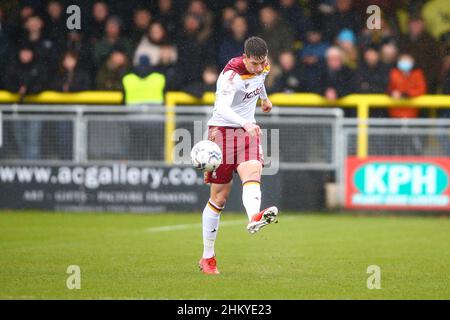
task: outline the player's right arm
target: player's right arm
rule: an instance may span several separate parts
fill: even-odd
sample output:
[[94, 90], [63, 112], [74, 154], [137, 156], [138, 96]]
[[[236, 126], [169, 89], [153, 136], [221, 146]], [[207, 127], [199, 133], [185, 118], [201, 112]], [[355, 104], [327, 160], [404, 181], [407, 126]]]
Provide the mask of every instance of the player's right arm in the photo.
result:
[[246, 119], [242, 117], [234, 111], [231, 107], [236, 93], [239, 88], [240, 83], [238, 79], [233, 75], [233, 71], [230, 70], [225, 73], [222, 82], [219, 87], [216, 97], [216, 103], [215, 112], [221, 117], [226, 120], [242, 127], [252, 136], [257, 135], [261, 133], [259, 126], [250, 122]]

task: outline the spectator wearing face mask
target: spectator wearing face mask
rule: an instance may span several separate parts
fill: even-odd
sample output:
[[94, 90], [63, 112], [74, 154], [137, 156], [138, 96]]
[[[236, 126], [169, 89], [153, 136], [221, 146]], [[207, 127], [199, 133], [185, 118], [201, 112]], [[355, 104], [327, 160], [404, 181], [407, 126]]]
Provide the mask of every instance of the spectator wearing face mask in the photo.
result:
[[[389, 94], [395, 99], [416, 97], [425, 94], [427, 91], [427, 86], [425, 77], [423, 72], [420, 68], [416, 68], [414, 58], [409, 54], [403, 54], [399, 57], [396, 68], [391, 69], [388, 90]], [[389, 116], [393, 118], [416, 118], [419, 114], [418, 108], [406, 107], [393, 107], [388, 110]]]

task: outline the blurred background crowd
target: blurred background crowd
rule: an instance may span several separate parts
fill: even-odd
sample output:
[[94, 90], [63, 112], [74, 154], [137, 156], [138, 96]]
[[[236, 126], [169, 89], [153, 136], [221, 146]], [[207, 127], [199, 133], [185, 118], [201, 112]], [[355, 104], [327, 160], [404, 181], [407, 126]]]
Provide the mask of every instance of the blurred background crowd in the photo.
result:
[[[396, 98], [417, 96], [428, 93], [450, 93], [450, 0], [444, 0], [352, 0], [225, 0], [217, 1], [195, 0], [157, 0], [153, 1], [135, 0], [119, 1], [1, 0], [0, 8], [0, 90], [7, 90], [24, 95], [49, 90], [72, 92], [88, 90], [123, 90], [134, 81], [126, 76], [132, 74], [141, 78], [157, 73], [158, 78], [152, 78], [157, 91], [181, 90], [200, 97], [205, 91], [215, 91], [215, 83], [219, 73], [229, 59], [242, 54], [244, 40], [251, 35], [259, 35], [268, 42], [271, 71], [266, 81], [267, 92], [311, 92], [320, 94], [331, 100], [353, 93], [387, 93]], [[393, 108], [387, 110], [375, 110], [373, 116], [410, 117], [426, 116], [417, 109]], [[81, 10], [81, 30], [68, 30], [66, 7], [77, 4]], [[377, 5], [382, 9], [380, 29], [369, 29], [366, 22], [370, 15], [366, 11], [370, 5]], [[153, 97], [157, 102], [163, 96], [158, 91]], [[443, 110], [441, 116], [450, 116]]]

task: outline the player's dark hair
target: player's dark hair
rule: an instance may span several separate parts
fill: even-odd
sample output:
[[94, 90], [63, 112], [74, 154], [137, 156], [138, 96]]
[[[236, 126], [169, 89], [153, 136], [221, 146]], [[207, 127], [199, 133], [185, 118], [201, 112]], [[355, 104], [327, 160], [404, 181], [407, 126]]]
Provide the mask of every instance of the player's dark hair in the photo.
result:
[[266, 42], [261, 38], [259, 37], [250, 37], [245, 41], [244, 46], [244, 52], [247, 57], [248, 57], [252, 56], [257, 58], [261, 58], [265, 57], [268, 53], [268, 50]]

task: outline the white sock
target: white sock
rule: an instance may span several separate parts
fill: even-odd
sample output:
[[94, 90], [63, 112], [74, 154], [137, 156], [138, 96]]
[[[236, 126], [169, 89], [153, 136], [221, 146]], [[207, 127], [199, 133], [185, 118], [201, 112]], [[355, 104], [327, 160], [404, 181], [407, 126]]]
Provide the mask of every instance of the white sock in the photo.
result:
[[218, 233], [220, 217], [220, 213], [223, 208], [218, 206], [209, 200], [203, 211], [202, 218], [203, 237], [204, 249], [203, 254], [203, 258], [210, 258], [215, 255], [214, 246], [215, 241]]
[[260, 212], [261, 198], [260, 182], [258, 181], [250, 180], [243, 183], [242, 200], [248, 216], [249, 221], [251, 220], [252, 216]]

